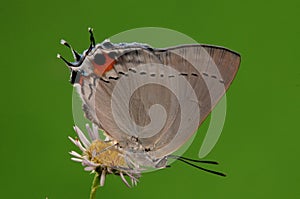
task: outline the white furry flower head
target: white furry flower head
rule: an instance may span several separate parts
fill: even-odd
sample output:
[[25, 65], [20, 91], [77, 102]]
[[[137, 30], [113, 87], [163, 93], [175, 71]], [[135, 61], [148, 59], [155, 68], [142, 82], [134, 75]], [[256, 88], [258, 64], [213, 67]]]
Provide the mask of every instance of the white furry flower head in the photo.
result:
[[[76, 162], [80, 162], [84, 166], [84, 170], [94, 173], [96, 172], [99, 176], [100, 180], [100, 186], [104, 186], [105, 180], [107, 174], [112, 174], [119, 175], [124, 183], [129, 187], [137, 185], [138, 179], [140, 176], [141, 170], [132, 163], [131, 163], [129, 158], [127, 158], [123, 150], [113, 141], [107, 139], [105, 141], [100, 139], [98, 130], [97, 126], [93, 124], [91, 128], [87, 123], [86, 128], [88, 133], [88, 137], [76, 126], [73, 127], [79, 138], [74, 139], [71, 137], [68, 138], [81, 150], [81, 154], [74, 151], [69, 152], [73, 156], [71, 159]], [[126, 180], [125, 176], [129, 177], [131, 181], [131, 186]]]

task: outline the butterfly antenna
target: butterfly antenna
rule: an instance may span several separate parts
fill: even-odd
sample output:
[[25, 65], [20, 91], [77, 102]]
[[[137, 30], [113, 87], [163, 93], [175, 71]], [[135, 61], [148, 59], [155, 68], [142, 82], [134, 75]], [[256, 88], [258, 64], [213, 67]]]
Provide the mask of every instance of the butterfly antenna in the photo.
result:
[[95, 47], [95, 40], [93, 32], [93, 29], [92, 28], [88, 28], [88, 30], [90, 34], [90, 38], [91, 46], [94, 47]]
[[61, 44], [66, 46], [71, 49], [74, 59], [78, 62], [79, 60], [80, 62], [81, 56], [78, 52], [74, 50], [70, 44], [66, 41], [62, 39], [60, 42]]
[[214, 174], [225, 177], [227, 175], [225, 174], [220, 172], [207, 169], [194, 164], [187, 161], [196, 162], [210, 164], [215, 164], [215, 165], [219, 163], [215, 161], [198, 160], [196, 160], [192, 159], [179, 156], [171, 155], [167, 156], [174, 159], [176, 159], [189, 165], [201, 170]]
[[215, 161], [204, 160], [200, 160], [188, 158], [180, 156], [172, 155], [167, 156], [174, 159], [180, 159], [187, 160], [193, 162], [197, 162], [201, 163], [210, 164], [218, 165], [219, 163]]
[[83, 62], [85, 59], [85, 58], [91, 51], [95, 46], [95, 39], [93, 34], [93, 30], [92, 28], [88, 28], [88, 30], [90, 34], [90, 45], [87, 51], [82, 55], [81, 55], [74, 50], [69, 43], [62, 39], [60, 43], [68, 47], [72, 50], [73, 55], [76, 61], [75, 63], [72, 63], [68, 61], [59, 54], [56, 56], [61, 59], [70, 67], [80, 67], [80, 66]]
[[211, 170], [198, 166], [187, 161], [182, 159], [178, 159], [178, 160], [183, 162], [198, 169], [208, 172], [214, 174], [225, 177], [226, 175], [226, 174], [219, 172]]
[[63, 57], [59, 54], [57, 54], [57, 58], [62, 59], [68, 67], [78, 67], [78, 66], [68, 61]]
[[90, 34], [90, 45], [87, 51], [86, 50], [84, 57], [83, 55], [83, 59], [88, 55], [95, 46], [95, 39], [93, 33], [93, 29], [89, 27], [88, 30], [88, 31]]

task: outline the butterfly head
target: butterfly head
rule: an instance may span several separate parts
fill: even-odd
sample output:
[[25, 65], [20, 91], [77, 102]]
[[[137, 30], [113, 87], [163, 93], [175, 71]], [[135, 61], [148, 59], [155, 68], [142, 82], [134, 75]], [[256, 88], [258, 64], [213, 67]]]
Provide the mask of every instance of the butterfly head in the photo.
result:
[[70, 70], [71, 73], [70, 78], [71, 85], [77, 83], [82, 84], [83, 78], [88, 77], [95, 76], [101, 78], [107, 72], [113, 69], [114, 65], [116, 62], [117, 56], [119, 52], [118, 50], [114, 50], [115, 46], [107, 39], [102, 42], [96, 46], [94, 37], [93, 32], [91, 28], [89, 28], [90, 38], [90, 47], [81, 54], [74, 50], [70, 44], [64, 40], [61, 40], [61, 44], [62, 44], [70, 48], [74, 58], [74, 62], [69, 62], [58, 53], [57, 57], [63, 60]]

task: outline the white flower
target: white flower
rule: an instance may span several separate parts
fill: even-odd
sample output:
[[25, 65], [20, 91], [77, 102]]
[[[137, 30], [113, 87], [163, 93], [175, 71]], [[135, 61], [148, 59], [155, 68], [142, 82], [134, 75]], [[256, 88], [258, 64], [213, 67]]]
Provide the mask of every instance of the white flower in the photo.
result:
[[123, 175], [127, 175], [131, 180], [132, 185], [136, 185], [140, 176], [140, 171], [127, 161], [129, 160], [125, 157], [124, 153], [117, 144], [110, 140], [104, 141], [100, 139], [97, 126], [93, 124], [91, 129], [87, 123], [86, 128], [88, 132], [89, 140], [85, 135], [77, 126], [74, 126], [74, 129], [80, 139], [74, 139], [70, 137], [68, 138], [81, 150], [82, 154], [72, 151], [69, 153], [73, 156], [71, 159], [76, 162], [80, 162], [84, 166], [84, 170], [98, 173], [100, 177], [100, 186], [104, 186], [105, 179], [107, 174], [112, 174], [119, 175], [124, 183], [129, 187], [131, 187]]

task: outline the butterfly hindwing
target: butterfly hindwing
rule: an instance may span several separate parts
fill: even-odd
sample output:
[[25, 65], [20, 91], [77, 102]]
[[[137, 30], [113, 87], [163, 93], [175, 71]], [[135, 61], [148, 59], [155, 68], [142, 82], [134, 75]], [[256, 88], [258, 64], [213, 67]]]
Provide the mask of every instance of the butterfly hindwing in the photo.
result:
[[81, 86], [81, 90], [84, 110], [87, 117], [107, 133], [112, 139], [117, 141], [122, 144], [124, 148], [130, 147], [132, 137], [139, 139], [139, 143], [155, 157], [160, 157], [173, 152], [182, 146], [194, 133], [223, 95], [231, 83], [238, 69], [240, 58], [238, 54], [224, 48], [206, 45], [184, 45], [165, 49], [154, 49], [136, 48], [132, 50], [127, 49], [117, 57], [113, 70], [109, 71], [102, 77], [86, 78]]

